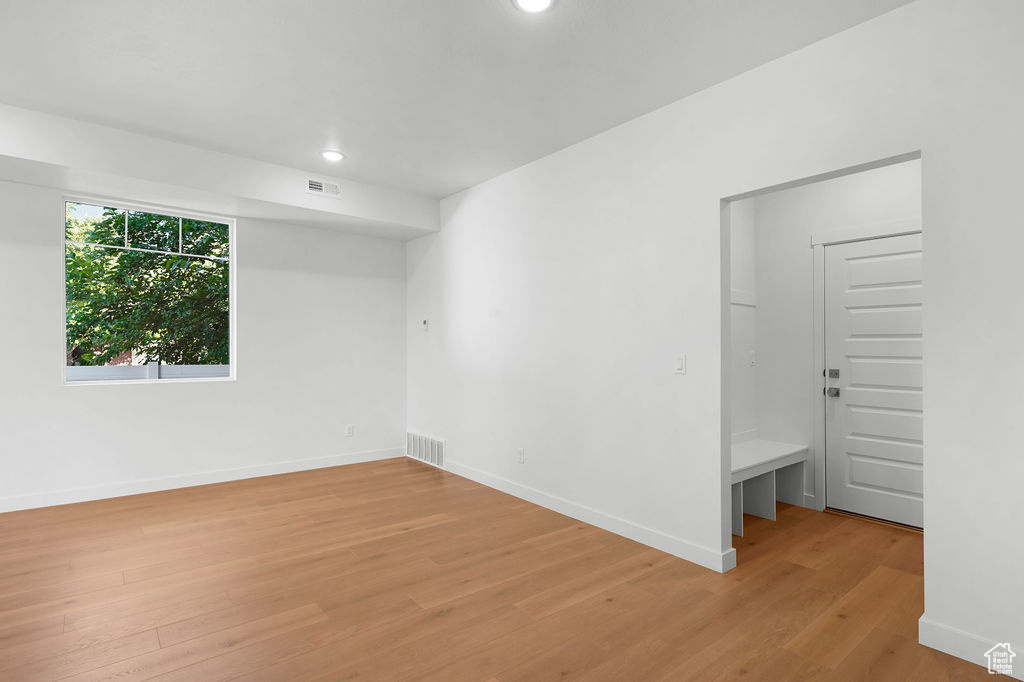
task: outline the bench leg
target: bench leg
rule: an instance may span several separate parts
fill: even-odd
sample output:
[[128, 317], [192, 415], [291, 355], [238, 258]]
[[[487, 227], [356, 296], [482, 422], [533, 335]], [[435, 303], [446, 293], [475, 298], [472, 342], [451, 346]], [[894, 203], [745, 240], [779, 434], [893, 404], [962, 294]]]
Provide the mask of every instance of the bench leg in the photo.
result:
[[770, 471], [764, 474], [743, 481], [743, 511], [752, 515], [772, 520], [776, 520], [775, 504], [776, 500], [775, 479], [775, 471]]
[[799, 462], [776, 470], [776, 484], [777, 500], [789, 504], [800, 506], [805, 506], [803, 490], [804, 478], [804, 462]]

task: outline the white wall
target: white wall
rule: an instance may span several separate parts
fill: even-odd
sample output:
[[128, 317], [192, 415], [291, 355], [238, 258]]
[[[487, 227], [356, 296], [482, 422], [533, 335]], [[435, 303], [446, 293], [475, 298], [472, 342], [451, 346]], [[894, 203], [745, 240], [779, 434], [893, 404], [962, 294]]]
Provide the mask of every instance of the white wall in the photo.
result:
[[[812, 389], [822, 368], [814, 368], [813, 297], [813, 255], [810, 247], [812, 234], [855, 228], [886, 230], [885, 223], [921, 218], [921, 162], [915, 160], [759, 196], [743, 203], [753, 202], [757, 241], [755, 264], [758, 298], [757, 321], [758, 363], [755, 394], [759, 436], [767, 439], [813, 446], [813, 416], [820, 399]], [[806, 492], [815, 496], [813, 461], [807, 467]]]
[[[338, 464], [401, 454], [404, 443], [405, 383], [405, 256], [403, 243], [241, 219], [236, 236], [238, 340], [236, 382], [127, 385], [61, 385], [62, 335], [62, 193], [23, 184], [0, 183], [0, 355], [4, 360], [0, 398], [0, 511]], [[343, 437], [344, 424], [355, 424], [355, 437]]]
[[[929, 445], [925, 482], [926, 618], [921, 622], [924, 641], [979, 661], [983, 643], [1006, 641], [1024, 649], [1024, 557], [1018, 483], [1024, 479], [1023, 359], [1017, 351], [1024, 339], [1019, 259], [1024, 243], [1017, 198], [1024, 181], [1024, 93], [1024, 4], [1016, 0], [922, 0], [442, 201], [442, 232], [409, 246], [409, 426], [448, 438], [453, 469], [722, 569], [731, 559], [722, 452], [722, 343], [720, 199], [920, 149], [924, 168], [926, 385], [925, 440]], [[674, 374], [674, 358], [684, 352], [690, 360], [687, 375]], [[515, 447], [526, 447], [526, 465], [516, 464]], [[418, 331], [420, 317], [432, 318], [432, 332]]]
[[756, 364], [751, 365], [751, 353], [756, 354], [758, 346], [757, 329], [758, 310], [757, 304], [757, 279], [756, 256], [757, 252], [755, 198], [732, 202], [730, 209], [731, 349], [731, 431], [733, 443], [758, 437], [757, 380], [759, 372]]
[[[438, 200], [419, 194], [322, 175], [67, 118], [0, 104], [0, 180], [51, 186], [91, 196], [114, 196], [129, 194], [135, 202], [167, 206], [186, 205], [196, 212], [212, 212], [314, 226], [337, 227], [374, 236], [411, 238], [437, 230]], [[306, 192], [306, 181], [310, 178], [336, 182], [341, 189], [338, 196], [318, 196]]]

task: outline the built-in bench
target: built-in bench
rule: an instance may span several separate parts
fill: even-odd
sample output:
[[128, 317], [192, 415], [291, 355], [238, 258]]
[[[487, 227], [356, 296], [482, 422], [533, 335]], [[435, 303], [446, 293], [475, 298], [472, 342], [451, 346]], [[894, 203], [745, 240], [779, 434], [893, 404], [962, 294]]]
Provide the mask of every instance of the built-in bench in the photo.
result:
[[754, 439], [732, 444], [732, 533], [739, 536], [743, 535], [743, 513], [772, 520], [776, 520], [776, 501], [803, 506], [804, 467], [809, 451], [807, 446], [759, 439]]

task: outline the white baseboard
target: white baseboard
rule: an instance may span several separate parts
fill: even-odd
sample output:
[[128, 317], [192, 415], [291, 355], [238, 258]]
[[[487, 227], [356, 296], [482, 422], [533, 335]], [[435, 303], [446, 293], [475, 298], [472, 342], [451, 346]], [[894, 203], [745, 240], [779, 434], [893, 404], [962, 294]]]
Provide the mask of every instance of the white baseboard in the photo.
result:
[[286, 473], [399, 457], [404, 455], [404, 448], [392, 448], [321, 457], [275, 462], [245, 467], [199, 472], [168, 477], [122, 482], [97, 486], [45, 492], [13, 497], [0, 498], [0, 513], [138, 494]]
[[590, 524], [716, 571], [725, 572], [736, 566], [736, 553], [734, 548], [721, 552], [622, 519], [597, 510], [479, 470], [450, 460], [443, 468], [450, 472], [573, 518]]
[[[919, 620], [919, 640], [921, 644], [986, 668], [988, 664], [985, 653], [999, 642], [940, 623], [930, 620], [925, 613]], [[1014, 665], [1014, 673], [1010, 677], [1020, 680], [1024, 680], [1024, 665]], [[1024, 643], [1011, 643], [1012, 646], [1024, 648]]]

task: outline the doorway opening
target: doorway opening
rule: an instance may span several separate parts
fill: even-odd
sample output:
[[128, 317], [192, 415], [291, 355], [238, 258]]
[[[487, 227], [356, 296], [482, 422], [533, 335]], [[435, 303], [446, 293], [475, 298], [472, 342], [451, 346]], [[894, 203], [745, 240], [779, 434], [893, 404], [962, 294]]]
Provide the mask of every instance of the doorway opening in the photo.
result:
[[775, 519], [779, 503], [819, 510], [829, 508], [913, 527], [923, 526], [923, 397], [921, 157], [914, 153], [722, 200], [723, 325], [723, 430], [724, 516], [734, 535], [744, 535], [744, 517]]

